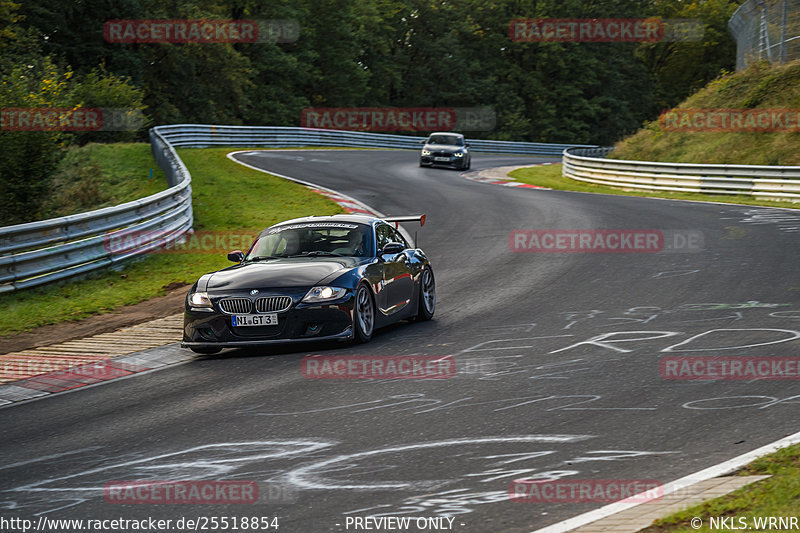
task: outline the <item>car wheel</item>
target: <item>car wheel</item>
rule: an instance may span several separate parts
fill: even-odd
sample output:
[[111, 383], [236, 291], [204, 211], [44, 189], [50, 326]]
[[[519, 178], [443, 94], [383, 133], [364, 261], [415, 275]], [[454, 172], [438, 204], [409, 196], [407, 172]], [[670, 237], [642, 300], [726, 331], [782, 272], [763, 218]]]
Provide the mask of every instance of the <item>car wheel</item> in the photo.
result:
[[419, 297], [418, 312], [415, 318], [418, 321], [423, 321], [430, 320], [434, 315], [436, 303], [435, 284], [434, 276], [431, 267], [425, 266], [422, 272], [420, 282], [420, 292]]
[[217, 353], [221, 351], [221, 347], [190, 347], [190, 350], [198, 354], [210, 355]]
[[471, 157], [468, 158], [466, 165], [466, 170], [469, 170], [471, 167]]
[[353, 319], [354, 339], [355, 343], [364, 343], [369, 341], [372, 335], [375, 321], [375, 308], [370, 290], [365, 284], [361, 283], [356, 290]]

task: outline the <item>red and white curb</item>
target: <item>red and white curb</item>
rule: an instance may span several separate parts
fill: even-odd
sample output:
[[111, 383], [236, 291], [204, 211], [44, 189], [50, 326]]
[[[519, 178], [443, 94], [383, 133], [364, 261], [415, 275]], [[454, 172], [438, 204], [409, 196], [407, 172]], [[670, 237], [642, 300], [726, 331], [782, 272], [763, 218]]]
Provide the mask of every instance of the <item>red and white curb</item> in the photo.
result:
[[305, 185], [309, 188], [314, 191], [327, 197], [345, 209], [349, 213], [376, 216], [376, 212], [372, 211], [363, 204], [351, 198], [327, 189], [323, 189], [316, 186]]
[[551, 190], [550, 188], [519, 182], [512, 179], [508, 179], [511, 172], [517, 169], [556, 164], [549, 162], [530, 165], [498, 167], [460, 174], [463, 177], [475, 181], [509, 187], [535, 189]]
[[140, 373], [157, 369], [165, 366], [179, 364], [198, 357], [185, 349], [181, 348], [179, 342], [123, 356], [38, 375], [27, 379], [0, 386], [0, 408], [7, 405], [69, 391], [123, 378]]
[[301, 184], [318, 193], [326, 196], [344, 208], [348, 213], [361, 214], [379, 217], [383, 217], [383, 214], [354, 198], [339, 192], [307, 181], [265, 170], [241, 161], [232, 156], [239, 154], [246, 153], [260, 152], [258, 150], [239, 150], [228, 153], [226, 157], [236, 163], [257, 171], [265, 173]]
[[182, 332], [183, 314], [171, 316], [128, 327], [112, 332], [17, 352], [0, 355], [0, 406], [41, 397], [55, 393], [63, 392], [121, 378], [162, 367], [187, 361], [195, 357], [193, 353], [180, 347], [179, 343]]

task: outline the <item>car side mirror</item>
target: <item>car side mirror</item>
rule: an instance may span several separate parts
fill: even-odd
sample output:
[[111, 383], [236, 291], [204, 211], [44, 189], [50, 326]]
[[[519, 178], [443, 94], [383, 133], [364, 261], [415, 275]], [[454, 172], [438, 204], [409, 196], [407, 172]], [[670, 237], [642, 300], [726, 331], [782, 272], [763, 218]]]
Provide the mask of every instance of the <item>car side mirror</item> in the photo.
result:
[[424, 145], [425, 143], [426, 145], [426, 140], [424, 139], [422, 140], [420, 140], [419, 143]]
[[465, 143], [465, 147], [470, 147], [470, 144], [469, 143]]
[[232, 262], [239, 263], [243, 262], [244, 254], [243, 252], [239, 250], [234, 250], [236, 251], [232, 251], [227, 254], [227, 259]]
[[405, 245], [401, 243], [397, 242], [390, 242], [385, 245], [381, 251], [381, 255], [395, 255], [404, 251], [405, 249]]

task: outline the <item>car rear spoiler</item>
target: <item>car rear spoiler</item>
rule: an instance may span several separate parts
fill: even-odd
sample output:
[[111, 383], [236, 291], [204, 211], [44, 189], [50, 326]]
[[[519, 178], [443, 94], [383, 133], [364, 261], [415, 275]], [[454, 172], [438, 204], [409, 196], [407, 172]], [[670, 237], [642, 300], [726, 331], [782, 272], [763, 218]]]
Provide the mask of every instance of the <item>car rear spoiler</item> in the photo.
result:
[[[420, 227], [424, 226], [426, 219], [426, 214], [421, 214], [419, 215], [398, 216], [390, 217], [386, 217], [382, 219], [388, 223], [394, 223], [395, 228], [399, 230], [399, 222], [419, 222]], [[415, 230], [414, 237], [413, 241], [414, 243], [414, 247], [418, 247], [417, 234]], [[406, 237], [410, 237], [407, 232], [403, 232], [406, 233]]]
[[426, 219], [426, 214], [421, 214], [419, 215], [397, 216], [384, 218], [383, 220], [390, 223], [394, 223], [396, 228], [398, 228], [400, 222], [416, 222], [418, 221], [421, 227], [424, 226]]

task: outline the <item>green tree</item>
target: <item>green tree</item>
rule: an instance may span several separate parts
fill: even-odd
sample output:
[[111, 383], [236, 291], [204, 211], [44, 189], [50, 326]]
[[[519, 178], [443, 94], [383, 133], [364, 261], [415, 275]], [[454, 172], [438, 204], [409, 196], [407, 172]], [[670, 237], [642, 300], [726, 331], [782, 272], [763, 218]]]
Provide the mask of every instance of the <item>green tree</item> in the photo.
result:
[[636, 56], [646, 65], [654, 80], [653, 106], [648, 117], [652, 119], [665, 109], [673, 107], [717, 77], [721, 72], [732, 70], [735, 66], [736, 44], [729, 32], [727, 23], [741, 0], [693, 0], [689, 2], [678, 0], [654, 0], [649, 4], [653, 14], [669, 19], [686, 19], [698, 21], [702, 28], [702, 37], [698, 40], [675, 41], [641, 44]]
[[63, 155], [63, 149], [68, 143], [92, 140], [122, 140], [131, 138], [132, 133], [71, 133], [60, 131], [19, 131], [13, 109], [111, 107], [126, 108], [138, 111], [143, 111], [143, 91], [134, 87], [130, 81], [98, 69], [84, 75], [76, 75], [69, 66], [59, 66], [55, 60], [44, 54], [35, 30], [22, 26], [25, 19], [19, 12], [19, 5], [4, 0], [0, 6], [0, 32], [4, 37], [2, 43], [3, 57], [0, 66], [0, 108], [5, 109], [3, 126], [0, 130], [0, 150], [3, 154], [0, 165], [0, 224], [5, 225], [36, 219], [42, 200], [50, 188], [50, 178]]
[[[0, 133], [0, 152], [4, 154], [0, 166], [0, 225], [8, 225], [30, 220], [38, 210], [41, 200], [50, 187], [50, 178], [62, 155], [62, 149], [70, 137], [62, 132], [40, 131], [13, 131], [15, 119], [5, 110], [3, 118], [5, 123]], [[35, 64], [20, 65], [3, 74], [0, 89], [0, 108], [6, 110], [16, 108], [65, 107], [69, 105], [68, 83], [72, 73], [60, 69], [46, 58]]]

